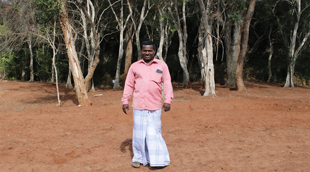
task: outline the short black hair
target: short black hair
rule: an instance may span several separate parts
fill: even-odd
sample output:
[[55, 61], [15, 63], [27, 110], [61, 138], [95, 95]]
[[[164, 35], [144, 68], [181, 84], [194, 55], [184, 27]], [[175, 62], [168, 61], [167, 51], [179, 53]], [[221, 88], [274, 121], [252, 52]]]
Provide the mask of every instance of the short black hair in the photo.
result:
[[149, 40], [146, 40], [142, 42], [141, 45], [141, 50], [143, 47], [143, 45], [153, 45], [153, 48], [155, 52], [157, 48], [155, 43]]

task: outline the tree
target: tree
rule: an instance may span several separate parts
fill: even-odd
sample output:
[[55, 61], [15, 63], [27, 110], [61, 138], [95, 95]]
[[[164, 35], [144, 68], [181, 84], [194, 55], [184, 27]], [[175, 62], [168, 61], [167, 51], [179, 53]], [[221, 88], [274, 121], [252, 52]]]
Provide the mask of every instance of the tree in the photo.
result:
[[126, 53], [125, 64], [124, 75], [126, 78], [129, 69], [131, 65], [133, 52], [133, 35], [134, 37], [133, 30], [133, 24], [131, 23], [129, 23], [127, 27], [125, 36], [126, 44]]
[[[304, 3], [304, 7], [302, 10], [302, 1], [300, 0], [290, 0], [286, 1], [293, 7], [294, 7], [294, 13], [296, 16], [293, 30], [291, 30], [289, 46], [288, 47], [289, 50], [288, 55], [289, 63], [287, 68], [287, 72], [286, 81], [284, 87], [294, 87], [293, 79], [294, 75], [296, 61], [298, 57], [305, 45], [310, 35], [310, 27], [306, 28], [306, 30], [302, 29], [299, 29], [301, 22], [301, 17], [304, 11], [308, 8], [309, 8], [310, 4], [306, 3]], [[297, 40], [300, 40], [299, 45], [297, 44]]]
[[236, 79], [235, 81], [237, 64], [238, 57], [240, 53], [241, 43], [241, 37], [243, 21], [242, 19], [244, 15], [245, 4], [244, 1], [237, 1], [231, 2], [227, 1], [223, 1], [224, 14], [225, 19], [223, 19], [224, 35], [223, 37], [226, 57], [227, 71], [227, 76], [226, 85], [227, 85], [231, 86], [236, 85]]
[[[49, 6], [49, 8], [50, 14], [43, 13], [43, 19], [39, 20], [38, 23], [41, 24], [34, 34], [40, 37], [48, 43], [52, 49], [52, 77], [51, 82], [54, 82], [54, 76], [55, 74], [56, 82], [56, 87], [58, 103], [58, 106], [61, 106], [61, 102], [59, 94], [59, 89], [58, 82], [59, 84], [58, 77], [58, 73], [56, 65], [56, 57], [59, 53], [59, 46], [57, 49], [56, 37], [59, 37], [56, 35], [57, 15], [58, 7], [58, 3], [56, 3], [52, 1], [47, 1], [43, 2], [39, 0], [34, 0], [34, 5], [39, 8], [43, 6]], [[40, 10], [36, 10], [36, 14], [38, 18], [42, 15], [41, 11]]]
[[271, 25], [268, 37], [270, 47], [269, 51], [268, 66], [268, 78], [267, 82], [270, 82], [272, 77], [271, 62], [273, 56], [274, 50], [273, 42], [271, 36], [273, 29]]
[[213, 12], [215, 11], [216, 13], [216, 10], [212, 8], [212, 0], [199, 0], [198, 2], [200, 7], [201, 15], [202, 13], [201, 21], [201, 25], [199, 28], [199, 48], [198, 52], [199, 54], [202, 68], [202, 72], [205, 83], [205, 91], [204, 96], [214, 96], [215, 94], [215, 85], [214, 74], [213, 53], [213, 49], [212, 34], [214, 18]]
[[159, 31], [160, 39], [156, 54], [156, 58], [157, 57], [161, 60], [166, 61], [166, 60], [168, 53], [168, 49], [171, 42], [171, 38], [170, 37], [174, 34], [174, 30], [172, 29], [171, 18], [168, 13], [168, 8], [169, 2], [163, 0], [157, 2], [157, 8], [159, 15]]
[[[144, 21], [153, 5], [153, 4], [151, 5], [149, 0], [143, 0], [143, 4], [141, 10], [138, 10], [138, 2], [140, 1], [136, 1], [136, 4], [133, 4], [128, 0], [128, 6], [130, 11], [132, 15], [131, 16], [135, 31], [136, 44], [138, 56], [138, 60], [139, 60], [143, 57], [142, 56], [140, 41], [140, 36], [141, 28], [144, 22]], [[135, 18], [134, 15], [134, 11], [136, 12], [138, 17]], [[149, 3], [148, 5], [146, 4]], [[134, 10], [132, 9], [134, 8]], [[139, 14], [140, 12], [140, 16]]]
[[254, 12], [256, 0], [250, 0], [246, 16], [245, 17], [243, 25], [242, 42], [242, 44], [239, 56], [238, 55], [238, 59], [236, 71], [236, 82], [237, 90], [240, 91], [244, 90], [246, 89], [243, 81], [243, 70], [244, 62], [246, 55], [248, 47], [249, 31], [250, 27], [250, 23]]
[[[32, 0], [7, 0], [9, 1], [2, 2], [3, 8], [4, 6], [2, 22], [5, 29], [6, 34], [2, 43], [0, 51], [4, 52], [4, 51], [8, 52], [14, 49], [16, 50], [21, 47], [22, 47], [24, 43], [28, 44], [29, 53], [30, 57], [29, 56], [30, 66], [29, 64], [30, 72], [30, 80], [28, 81], [34, 82], [34, 74], [33, 63], [34, 59], [33, 50], [33, 46], [36, 42], [35, 37], [34, 39], [33, 34], [36, 29], [36, 22], [34, 12], [35, 10], [32, 5]], [[25, 80], [25, 70], [23, 67], [21, 76], [23, 81]]]
[[[88, 90], [89, 90], [89, 86], [93, 77], [94, 72], [96, 68], [99, 63], [100, 45], [101, 40], [102, 39], [106, 36], [104, 34], [101, 38], [100, 33], [99, 29], [103, 29], [107, 23], [103, 22], [101, 20], [104, 13], [111, 7], [119, 1], [117, 1], [112, 4], [110, 2], [110, 5], [105, 8], [104, 4], [102, 3], [98, 4], [95, 6], [93, 2], [91, 0], [87, 0], [86, 3], [81, 3], [77, 0], [75, 0], [75, 4], [76, 4], [80, 12], [82, 21], [83, 35], [84, 40], [83, 44], [85, 41], [88, 63], [88, 70], [87, 74], [85, 78], [85, 82], [87, 89]], [[92, 82], [91, 91], [95, 90], [94, 86], [94, 82]], [[100, 13], [99, 12], [100, 8], [104, 8]], [[90, 25], [90, 27], [86, 26]]]
[[119, 32], [120, 30], [119, 37], [119, 52], [118, 56], [117, 63], [116, 71], [114, 84], [113, 89], [118, 88], [121, 86], [119, 85], [120, 73], [121, 61], [123, 57], [124, 53], [124, 32], [126, 28], [129, 19], [132, 14], [132, 12], [130, 12], [127, 16], [125, 22], [124, 19], [124, 12], [123, 5], [124, 7], [123, 0], [121, 0], [120, 14], [119, 18], [115, 11], [110, 1], [111, 0], [108, 0], [110, 4], [112, 10], [116, 20], [118, 24]]
[[168, 9], [173, 21], [176, 28], [178, 34], [179, 42], [178, 55], [181, 67], [183, 71], [183, 87], [188, 87], [190, 86], [190, 82], [189, 73], [187, 67], [188, 60], [187, 53], [187, 40], [188, 36], [187, 32], [186, 15], [186, 5], [187, 1], [182, 1], [182, 17], [179, 16], [178, 3], [178, 1], [176, 0], [172, 1]]
[[73, 78], [74, 79], [75, 89], [77, 95], [78, 101], [80, 105], [87, 105], [85, 106], [91, 105], [91, 103], [88, 97], [87, 92], [87, 88], [85, 84], [83, 75], [81, 69], [74, 42], [75, 38], [73, 36], [72, 31], [72, 27], [69, 21], [68, 17], [67, 4], [67, 0], [57, 0], [60, 5], [59, 16], [59, 20], [63, 33], [66, 46], [67, 50], [67, 54], [69, 59], [69, 62], [71, 66]]
[[[53, 27], [51, 28], [46, 27], [44, 31], [45, 32], [40, 33], [39, 36], [46, 40], [49, 44], [52, 49], [53, 53], [52, 64], [52, 71], [53, 69], [56, 76], [56, 87], [58, 103], [58, 106], [61, 106], [61, 102], [59, 94], [58, 78], [58, 74], [55, 59], [56, 55], [58, 51], [58, 47], [57, 49], [55, 42], [56, 44], [56, 21], [55, 19]], [[52, 31], [52, 33], [49, 32]]]

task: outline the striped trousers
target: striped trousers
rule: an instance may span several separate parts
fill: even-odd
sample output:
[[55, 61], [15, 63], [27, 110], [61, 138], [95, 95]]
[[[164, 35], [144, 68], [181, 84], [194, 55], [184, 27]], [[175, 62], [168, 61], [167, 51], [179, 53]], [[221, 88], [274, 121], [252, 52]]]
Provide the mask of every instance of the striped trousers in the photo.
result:
[[166, 166], [170, 164], [169, 153], [165, 142], [162, 137], [161, 130], [161, 109], [153, 111], [145, 110], [139, 110], [133, 109], [133, 120], [134, 118], [133, 135], [132, 144], [134, 156], [131, 162], [141, 162], [144, 166], [149, 163], [151, 167], [154, 166], [160, 167], [161, 166]]

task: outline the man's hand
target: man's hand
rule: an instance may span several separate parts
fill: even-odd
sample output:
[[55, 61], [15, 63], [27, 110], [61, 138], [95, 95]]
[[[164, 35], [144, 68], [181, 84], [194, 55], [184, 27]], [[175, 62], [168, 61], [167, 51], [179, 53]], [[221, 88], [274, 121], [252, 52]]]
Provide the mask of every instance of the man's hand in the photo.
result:
[[165, 112], [169, 111], [170, 109], [170, 104], [166, 103], [164, 103], [163, 108]]
[[128, 111], [129, 112], [130, 112], [129, 105], [127, 104], [123, 104], [122, 107], [123, 112], [126, 114], [127, 114], [127, 109]]

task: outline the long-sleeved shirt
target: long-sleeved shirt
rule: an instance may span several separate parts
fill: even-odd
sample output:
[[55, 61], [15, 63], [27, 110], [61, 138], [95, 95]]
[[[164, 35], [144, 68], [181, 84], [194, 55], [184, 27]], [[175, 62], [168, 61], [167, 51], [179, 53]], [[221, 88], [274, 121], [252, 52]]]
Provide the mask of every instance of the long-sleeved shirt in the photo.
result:
[[133, 99], [132, 108], [139, 110], [157, 110], [162, 108], [162, 102], [161, 100], [162, 94], [161, 90], [163, 82], [164, 94], [165, 97], [164, 102], [165, 103], [171, 104], [173, 97], [173, 90], [171, 82], [171, 79], [168, 67], [165, 62], [157, 59], [154, 59], [150, 64], [146, 64], [143, 59], [142, 59], [132, 64], [128, 72], [126, 79], [122, 100], [122, 104], [127, 104], [132, 94], [133, 94]]

